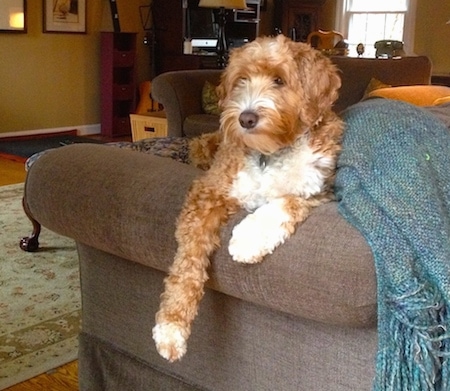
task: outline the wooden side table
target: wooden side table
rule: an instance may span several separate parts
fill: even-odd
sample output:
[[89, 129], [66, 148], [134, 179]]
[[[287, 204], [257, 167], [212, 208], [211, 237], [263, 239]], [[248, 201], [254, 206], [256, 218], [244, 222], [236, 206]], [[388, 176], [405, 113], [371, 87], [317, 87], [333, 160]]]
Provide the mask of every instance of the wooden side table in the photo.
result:
[[130, 118], [132, 133], [132, 141], [135, 142], [146, 138], [161, 137], [167, 137], [167, 122], [166, 115], [164, 111], [160, 111], [147, 114], [130, 114]]

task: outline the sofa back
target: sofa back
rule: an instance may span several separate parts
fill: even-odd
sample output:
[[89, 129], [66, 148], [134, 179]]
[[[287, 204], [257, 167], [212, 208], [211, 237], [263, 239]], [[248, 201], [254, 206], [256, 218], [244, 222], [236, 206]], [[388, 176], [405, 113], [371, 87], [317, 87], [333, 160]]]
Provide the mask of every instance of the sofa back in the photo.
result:
[[424, 84], [430, 84], [431, 80], [431, 71], [432, 67], [430, 59], [424, 56], [406, 57], [395, 59], [352, 58], [343, 56], [336, 56], [331, 59], [339, 69], [342, 82], [342, 86], [339, 92], [339, 97], [334, 107], [336, 112], [340, 112], [349, 106], [356, 103], [362, 99], [372, 77], [386, 84], [393, 86]]
[[[393, 86], [423, 84], [431, 84], [431, 62], [426, 56], [405, 57], [397, 59], [380, 59], [354, 58], [343, 56], [336, 56], [331, 58], [339, 69], [342, 82], [342, 86], [339, 92], [339, 97], [334, 106], [335, 111], [339, 113], [349, 106], [361, 100], [372, 78]], [[169, 136], [196, 136], [188, 127], [197, 129], [201, 132], [205, 131], [206, 126], [200, 126], [197, 122], [204, 113], [202, 107], [202, 89], [206, 81], [215, 84], [219, 83], [221, 70], [208, 70], [186, 70], [169, 72], [158, 75], [152, 82], [152, 96], [155, 100], [163, 105], [167, 115]], [[211, 124], [209, 131], [217, 130], [218, 123], [217, 119], [206, 118]]]

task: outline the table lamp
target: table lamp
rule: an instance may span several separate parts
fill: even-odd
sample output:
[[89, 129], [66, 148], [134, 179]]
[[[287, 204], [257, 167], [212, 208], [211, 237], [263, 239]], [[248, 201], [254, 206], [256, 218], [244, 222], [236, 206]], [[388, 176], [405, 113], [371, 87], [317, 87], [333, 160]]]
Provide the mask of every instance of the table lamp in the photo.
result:
[[225, 33], [225, 29], [226, 17], [227, 9], [246, 9], [246, 4], [245, 0], [200, 0], [199, 7], [212, 8], [219, 8], [218, 19], [219, 32], [217, 46], [218, 64], [219, 68], [225, 68], [227, 61], [227, 43]]

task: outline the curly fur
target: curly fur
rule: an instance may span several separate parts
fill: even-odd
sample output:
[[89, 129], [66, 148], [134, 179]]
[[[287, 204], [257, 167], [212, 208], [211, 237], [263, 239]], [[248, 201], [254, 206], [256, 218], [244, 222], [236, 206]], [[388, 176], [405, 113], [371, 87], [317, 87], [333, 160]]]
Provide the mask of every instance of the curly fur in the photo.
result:
[[337, 98], [341, 80], [332, 62], [308, 45], [294, 42], [281, 35], [274, 38], [260, 38], [231, 53], [228, 67], [222, 75], [218, 90], [222, 112], [219, 132], [205, 137], [196, 144], [195, 153], [207, 168], [214, 156], [210, 169], [192, 184], [179, 217], [176, 230], [178, 250], [165, 282], [165, 286], [153, 333], [158, 352], [169, 361], [176, 361], [185, 354], [192, 321], [196, 315], [208, 276], [209, 256], [220, 246], [219, 229], [233, 214], [243, 207], [252, 212], [234, 228], [228, 249], [233, 261], [245, 263], [259, 263], [264, 256], [271, 253], [294, 232], [296, 226], [307, 218], [313, 208], [331, 199], [336, 160], [339, 153], [343, 124], [332, 110], [332, 105]]

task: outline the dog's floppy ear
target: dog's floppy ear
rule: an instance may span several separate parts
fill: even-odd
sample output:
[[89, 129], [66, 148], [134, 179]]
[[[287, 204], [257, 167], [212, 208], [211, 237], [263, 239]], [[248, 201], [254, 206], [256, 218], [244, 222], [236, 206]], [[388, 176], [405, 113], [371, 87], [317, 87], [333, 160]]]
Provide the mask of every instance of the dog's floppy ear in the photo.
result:
[[218, 103], [220, 107], [222, 106], [224, 101], [227, 94], [227, 90], [226, 87], [227, 83], [225, 79], [226, 79], [224, 72], [221, 76], [221, 80], [219, 85], [216, 88], [216, 92], [219, 99], [219, 101]]
[[227, 67], [223, 73], [221, 74], [220, 81], [219, 85], [216, 88], [216, 92], [219, 99], [219, 107], [223, 107], [223, 105], [225, 101], [231, 87], [233, 81], [231, 79], [231, 72], [230, 67]]
[[216, 92], [219, 99], [219, 107], [223, 107], [223, 105], [225, 101], [233, 82], [232, 79], [232, 73], [231, 68], [232, 67], [228, 66], [221, 75], [219, 84], [216, 88]]
[[229, 58], [228, 65], [224, 71], [221, 75], [220, 82], [216, 90], [217, 94], [219, 98], [219, 106], [223, 105], [229, 93], [233, 88], [236, 82], [240, 75], [239, 70], [240, 72], [241, 66], [241, 61], [232, 61], [233, 57], [238, 57], [241, 52], [243, 48], [239, 47], [231, 50]]
[[294, 51], [294, 58], [297, 64], [298, 68], [300, 82], [303, 87], [306, 100], [311, 103], [308, 108], [309, 114], [315, 116], [315, 122], [320, 120], [324, 112], [330, 110], [333, 104], [338, 99], [338, 91], [341, 86], [341, 81], [337, 67], [331, 61], [331, 60], [318, 51], [303, 43], [293, 43]]

